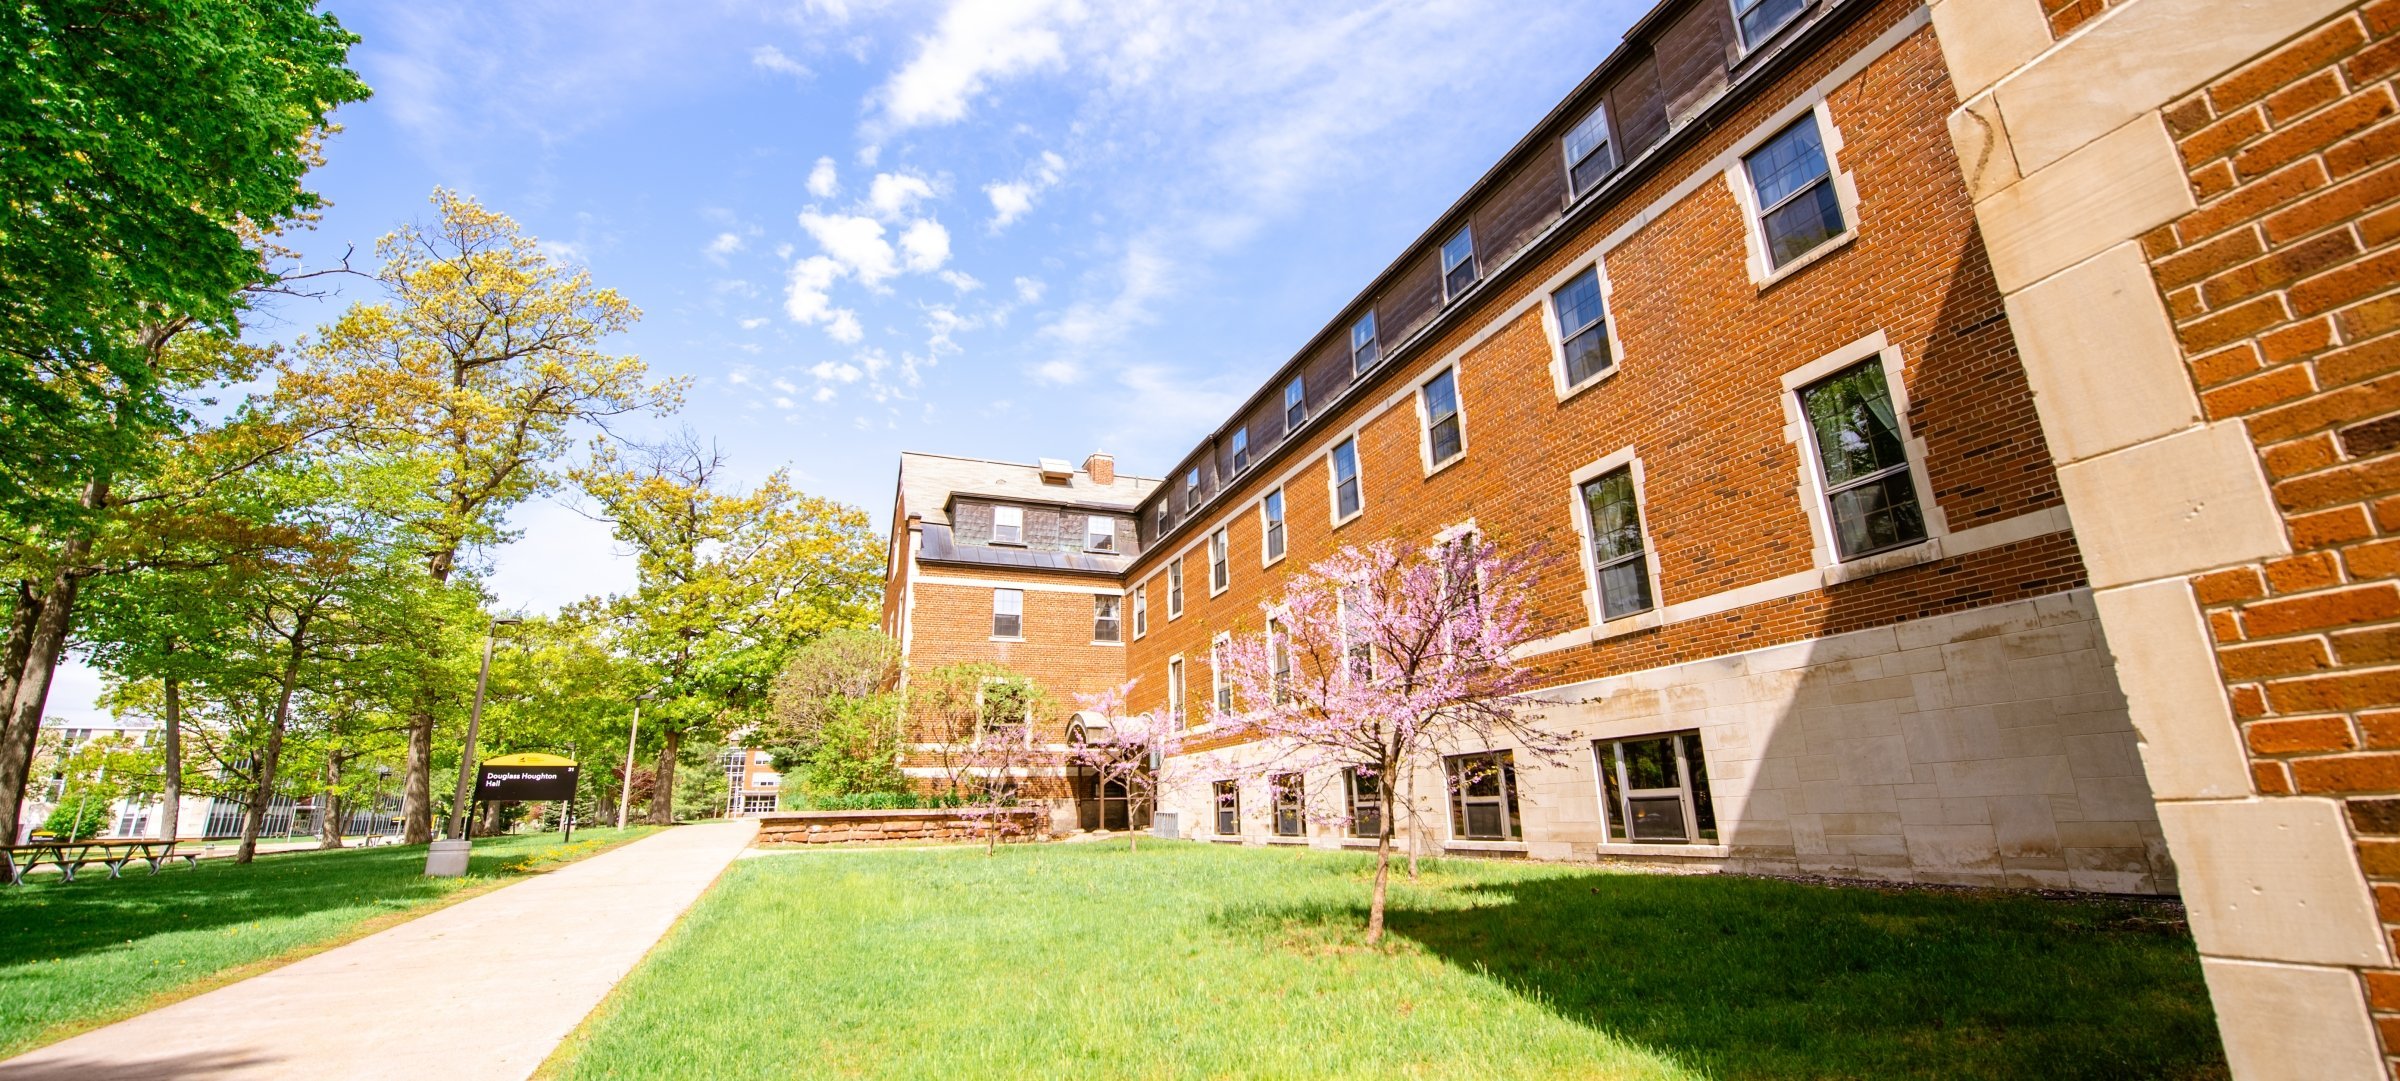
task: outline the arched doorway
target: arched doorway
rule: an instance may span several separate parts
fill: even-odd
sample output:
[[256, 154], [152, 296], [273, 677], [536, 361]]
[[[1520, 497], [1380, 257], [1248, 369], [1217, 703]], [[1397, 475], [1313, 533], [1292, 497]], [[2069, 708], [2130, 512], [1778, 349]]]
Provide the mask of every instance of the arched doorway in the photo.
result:
[[[1070, 768], [1069, 778], [1076, 805], [1079, 828], [1089, 831], [1125, 831], [1149, 827], [1149, 807], [1135, 807], [1129, 785], [1123, 777], [1105, 777], [1091, 766], [1078, 763]], [[1076, 748], [1111, 742], [1111, 720], [1098, 712], [1086, 710], [1073, 715], [1068, 726], [1068, 742]]]

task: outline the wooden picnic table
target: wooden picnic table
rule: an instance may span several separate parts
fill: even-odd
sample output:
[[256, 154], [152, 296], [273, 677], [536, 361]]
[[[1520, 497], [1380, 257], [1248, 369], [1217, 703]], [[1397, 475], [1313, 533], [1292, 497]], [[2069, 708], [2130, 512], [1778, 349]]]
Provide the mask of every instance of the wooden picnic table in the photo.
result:
[[199, 853], [194, 851], [177, 851], [180, 840], [130, 839], [101, 839], [67, 840], [35, 838], [22, 845], [0, 846], [0, 872], [4, 872], [9, 885], [22, 885], [24, 875], [47, 863], [58, 867], [65, 882], [73, 882], [76, 869], [96, 862], [108, 867], [110, 879], [119, 878], [125, 865], [137, 859], [146, 861], [151, 875], [157, 874], [163, 864], [177, 858], [185, 860], [188, 866], [195, 866]]

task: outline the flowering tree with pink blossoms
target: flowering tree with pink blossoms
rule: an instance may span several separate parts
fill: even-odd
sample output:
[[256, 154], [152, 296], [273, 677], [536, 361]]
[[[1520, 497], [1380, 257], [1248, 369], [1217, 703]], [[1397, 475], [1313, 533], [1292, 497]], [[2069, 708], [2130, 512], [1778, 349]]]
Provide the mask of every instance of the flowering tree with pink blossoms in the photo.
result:
[[1130, 851], [1138, 850], [1139, 830], [1131, 827], [1141, 818], [1141, 811], [1155, 807], [1158, 777], [1165, 758], [1178, 752], [1183, 739], [1164, 708], [1135, 714], [1126, 707], [1136, 679], [1099, 694], [1076, 696], [1080, 708], [1107, 718], [1106, 729], [1084, 728], [1081, 741], [1070, 750], [1070, 761], [1092, 770], [1099, 788], [1118, 785], [1126, 792]]
[[1245, 773], [1273, 775], [1315, 768], [1354, 768], [1371, 775], [1382, 799], [1376, 862], [1366, 939], [1370, 946], [1382, 939], [1394, 833], [1394, 780], [1421, 757], [1459, 746], [1512, 746], [1540, 759], [1563, 758], [1572, 740], [1534, 728], [1523, 719], [1537, 674], [1518, 663], [1511, 651], [1530, 637], [1526, 604], [1541, 560], [1531, 553], [1504, 555], [1491, 543], [1473, 535], [1422, 551], [1391, 540], [1344, 549], [1288, 580], [1279, 595], [1264, 605], [1266, 632], [1236, 636], [1223, 646], [1221, 665], [1234, 690], [1233, 712], [1219, 718], [1219, 732], [1251, 741], [1264, 754], [1241, 765]]

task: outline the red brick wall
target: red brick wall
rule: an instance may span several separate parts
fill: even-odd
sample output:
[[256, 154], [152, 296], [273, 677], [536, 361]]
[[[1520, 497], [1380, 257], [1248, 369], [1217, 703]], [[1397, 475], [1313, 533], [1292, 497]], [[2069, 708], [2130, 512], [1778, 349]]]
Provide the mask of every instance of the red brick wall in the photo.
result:
[[[2346, 799], [2358, 851], [2388, 928], [2400, 935], [2400, 243], [2400, 106], [2393, 80], [2400, 67], [2400, 0], [2380, 0], [2326, 23], [2166, 110], [2199, 201], [2195, 211], [2143, 238], [2207, 415], [2246, 421], [2286, 523], [2293, 553], [2289, 557], [2198, 577], [2193, 583], [2215, 634], [2221, 674], [2245, 733], [2258, 793], [2332, 795]], [[2362, 972], [2389, 1053], [2400, 1052], [2400, 972]]]
[[[1329, 528], [1324, 450], [1401, 382], [1358, 396], [1314, 440], [1286, 493], [1290, 553], [1276, 574], [1261, 572], [1254, 501], [1274, 478], [1240, 481], [1200, 522], [1144, 554], [1133, 580], [1161, 571], [1172, 554], [1186, 552], [1187, 611], [1168, 620], [1162, 579], [1151, 579], [1151, 633], [1127, 651], [1141, 706], [1158, 704], [1168, 655], [1185, 654], [1194, 718], [1206, 716], [1208, 640], [1219, 630], [1256, 627], [1258, 606], [1281, 576], [1341, 547], [1391, 535], [1422, 540], [1469, 516], [1503, 545], [1541, 544], [1561, 558], [1533, 598], [1545, 634], [1586, 625], [1569, 473], [1630, 444], [1645, 463], [1644, 512], [1665, 604], [1686, 601], [1812, 569], [1810, 525], [1797, 490], [1803, 463], [1785, 431], [1782, 374], [1880, 330], [1903, 356], [1913, 432], [1925, 441], [1934, 497], [1955, 531], [2059, 505], [2056, 483], [1945, 128], [1952, 88], [1931, 30], [1918, 31], [1830, 96], [1830, 114], [1844, 141], [1836, 166], [1856, 178], [1861, 220], [1857, 241], [1761, 292], [1746, 271], [1743, 214], [1723, 179], [1711, 179], [1607, 255], [1611, 307], [1625, 349], [1617, 375], [1562, 403], [1555, 398], [1539, 310], [1522, 315], [1463, 356], [1459, 376], [1468, 445], [1466, 460], [1427, 478], [1420, 463], [1416, 411], [1406, 403], [1368, 422], [1359, 434], [1366, 513], [1338, 529]], [[2071, 539], [2060, 533], [1545, 656], [1560, 683], [2068, 590], [2085, 582]], [[1404, 366], [1445, 354], [1745, 135], [1912, 9], [1899, 1], [1878, 8], [1559, 248]], [[1206, 590], [1205, 530], [1231, 515], [1233, 589], [1212, 600]]]
[[[919, 567], [908, 659], [912, 671], [961, 662], [987, 662], [1002, 665], [1047, 690], [1060, 706], [1060, 714], [1043, 718], [1044, 731], [1063, 739], [1066, 715], [1075, 708], [1074, 694], [1097, 694], [1115, 687], [1125, 679], [1125, 647], [1093, 644], [1093, 593], [1044, 590], [1065, 582], [1114, 589], [1115, 583], [1109, 579], [1038, 575], [981, 568]], [[949, 585], [925, 581], [926, 577], [963, 577], [1012, 583], [1024, 589], [1023, 642], [994, 641], [991, 637], [993, 587]]]

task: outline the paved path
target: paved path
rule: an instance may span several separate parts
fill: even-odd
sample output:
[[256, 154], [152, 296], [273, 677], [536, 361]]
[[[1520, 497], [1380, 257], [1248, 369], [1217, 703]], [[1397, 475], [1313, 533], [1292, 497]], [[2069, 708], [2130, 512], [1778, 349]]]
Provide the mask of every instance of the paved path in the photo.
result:
[[757, 825], [749, 819], [670, 828], [603, 854], [480, 896], [264, 974], [0, 1063], [0, 1081], [129, 1081], [133, 1079], [431, 1079], [443, 1081], [526, 1078], [749, 843]]

